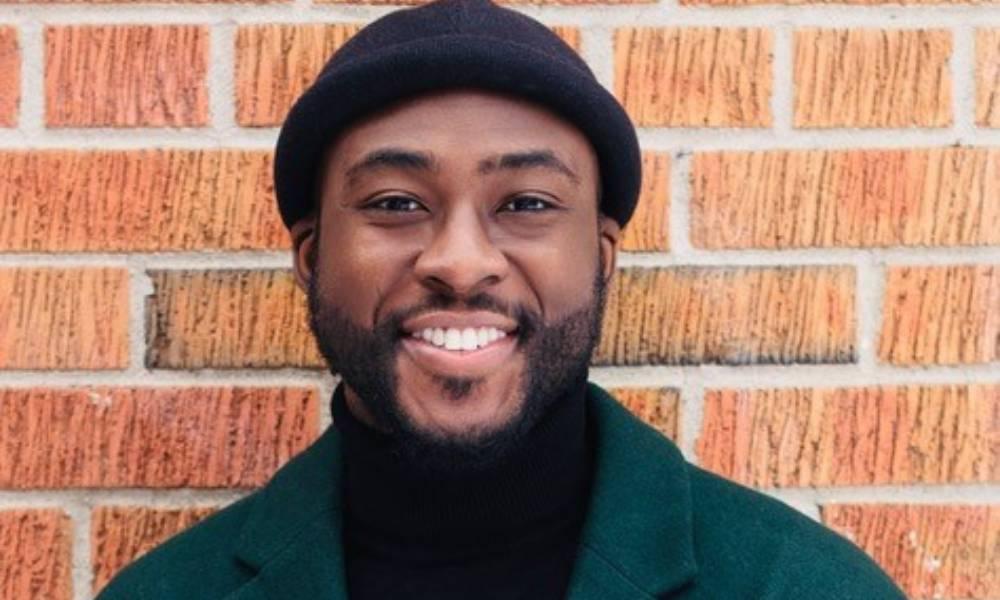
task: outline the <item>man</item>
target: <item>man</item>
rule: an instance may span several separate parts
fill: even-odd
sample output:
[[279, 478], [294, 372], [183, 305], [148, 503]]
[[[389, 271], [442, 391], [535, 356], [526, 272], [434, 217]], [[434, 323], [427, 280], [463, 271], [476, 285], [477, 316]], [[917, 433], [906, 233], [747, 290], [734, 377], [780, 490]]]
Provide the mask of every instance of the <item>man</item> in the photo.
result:
[[292, 234], [296, 280], [308, 293], [312, 329], [323, 356], [342, 379], [331, 399], [335, 425], [261, 489], [159, 547], [120, 574], [99, 597], [103, 600], [466, 598], [576, 599], [727, 598], [902, 598], [900, 591], [863, 553], [838, 536], [779, 503], [687, 464], [672, 443], [632, 416], [587, 378], [622, 229], [634, 209], [640, 181], [638, 143], [625, 113], [570, 48], [532, 19], [482, 0], [443, 0], [420, 8], [394, 12], [370, 25], [338, 51], [289, 114], [278, 141], [275, 171], [279, 209]]

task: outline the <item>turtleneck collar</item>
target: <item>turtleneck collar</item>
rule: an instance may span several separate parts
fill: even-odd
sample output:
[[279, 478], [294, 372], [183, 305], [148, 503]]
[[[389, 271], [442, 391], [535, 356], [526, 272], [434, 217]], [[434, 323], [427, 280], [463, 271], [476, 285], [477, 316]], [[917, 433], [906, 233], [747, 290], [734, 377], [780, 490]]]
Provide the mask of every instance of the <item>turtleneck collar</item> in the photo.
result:
[[364, 543], [368, 549], [386, 555], [432, 562], [460, 556], [481, 555], [532, 544], [579, 529], [586, 511], [592, 467], [591, 445], [588, 441], [586, 406], [587, 372], [563, 396], [556, 400], [514, 451], [498, 464], [468, 473], [415, 471], [407, 468], [393, 449], [395, 440], [358, 420], [347, 407], [342, 383], [337, 386], [332, 399], [333, 422], [341, 436], [344, 459], [343, 493], [347, 543]]

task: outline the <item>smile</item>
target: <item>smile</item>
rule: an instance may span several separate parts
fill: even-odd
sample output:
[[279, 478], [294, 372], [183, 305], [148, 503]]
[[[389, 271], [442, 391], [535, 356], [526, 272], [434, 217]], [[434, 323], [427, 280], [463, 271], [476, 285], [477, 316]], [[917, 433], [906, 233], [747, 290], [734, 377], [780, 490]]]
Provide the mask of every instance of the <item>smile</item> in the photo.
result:
[[516, 322], [506, 316], [488, 311], [448, 311], [438, 310], [420, 314], [402, 323], [401, 342], [405, 356], [424, 371], [441, 376], [476, 378], [485, 376], [497, 370], [509, 361], [517, 346], [518, 331]]
[[428, 328], [412, 332], [412, 337], [420, 339], [437, 347], [452, 351], [470, 351], [485, 347], [507, 336], [506, 332], [495, 327], [481, 327], [477, 328], [467, 327], [462, 329], [453, 327], [447, 328]]

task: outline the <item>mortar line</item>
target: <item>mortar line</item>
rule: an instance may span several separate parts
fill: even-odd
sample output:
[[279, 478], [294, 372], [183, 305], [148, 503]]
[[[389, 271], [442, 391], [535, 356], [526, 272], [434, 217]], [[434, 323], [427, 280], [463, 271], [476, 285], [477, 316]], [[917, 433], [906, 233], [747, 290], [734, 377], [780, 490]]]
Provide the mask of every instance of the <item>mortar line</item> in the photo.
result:
[[[840, 150], [873, 149], [909, 149], [936, 148], [958, 144], [976, 147], [1000, 146], [1000, 129], [975, 128], [959, 137], [952, 128], [904, 129], [880, 128], [862, 129], [842, 128], [778, 131], [762, 128], [640, 127], [636, 131], [643, 150], [673, 150], [681, 146], [690, 151], [757, 151], [807, 149]], [[280, 127], [244, 127], [218, 128], [211, 125], [202, 128], [60, 128], [36, 130], [20, 128], [8, 129], [0, 140], [0, 150], [139, 150], [154, 147], [191, 150], [241, 149], [249, 151], [273, 151]]]
[[780, 138], [785, 136], [793, 130], [793, 112], [794, 108], [793, 97], [794, 92], [793, 83], [793, 70], [794, 72], [792, 28], [786, 19], [775, 24], [772, 29], [774, 38], [772, 64], [773, 82], [771, 102], [771, 110], [773, 117], [772, 130], [776, 136]]
[[18, 508], [64, 508], [72, 506], [89, 513], [93, 507], [118, 505], [127, 506], [140, 506], [165, 509], [194, 506], [216, 506], [236, 501], [257, 488], [247, 489], [168, 488], [66, 488], [62, 489], [32, 490], [0, 490], [0, 511]]
[[[514, 5], [510, 8], [546, 23], [563, 19], [570, 25], [590, 25], [599, 13], [601, 22], [613, 26], [717, 26], [721, 15], [725, 17], [725, 27], [770, 27], [777, 19], [784, 18], [796, 26], [830, 27], [831, 22], [838, 27], [880, 27], [889, 29], [946, 27], [970, 20], [993, 26], [1000, 21], [1000, 7], [978, 4], [921, 6], [918, 12], [907, 6], [882, 5], [870, 6], [827, 4], [796, 6], [770, 5], [724, 7], [724, 12], [713, 6], [682, 6], [678, 2], [628, 5], [614, 5], [613, 10], [597, 11], [594, 6]], [[237, 24], [267, 22], [314, 22], [318, 21], [367, 22], [404, 7], [391, 5], [310, 4], [295, 1], [292, 5], [208, 5], [204, 4], [75, 6], [26, 4], [0, 7], [0, 18], [18, 24], [29, 18], [57, 25], [73, 24], [156, 23], [170, 24], [207, 23], [229, 20]]]
[[878, 340], [883, 290], [884, 285], [881, 280], [884, 275], [883, 270], [872, 259], [870, 254], [863, 260], [859, 261], [856, 265], [855, 297], [857, 321], [857, 361], [860, 371], [869, 372], [875, 368], [876, 360], [876, 347]]
[[[691, 174], [693, 159], [691, 152], [681, 149], [673, 153], [670, 158], [669, 181], [669, 210], [668, 219], [669, 241], [669, 255], [655, 254], [663, 257], [670, 256], [673, 260], [682, 261], [696, 253], [691, 244], [691, 197], [692, 193]], [[619, 257], [619, 266], [625, 266], [633, 260], [645, 260], [640, 258], [638, 253], [623, 254]]]
[[[687, 194], [689, 177], [686, 168], [671, 165], [671, 210], [677, 211], [669, 226], [672, 249], [671, 253], [653, 252], [619, 252], [618, 264], [621, 269], [687, 266], [755, 267], [848, 266], [867, 260], [890, 263], [896, 265], [944, 266], [955, 264], [1000, 264], [1000, 246], [901, 247], [873, 248], [810, 248], [779, 250], [761, 249], [739, 249], [705, 250], [689, 247], [687, 210], [682, 200]], [[116, 253], [106, 252], [20, 253], [14, 252], [0, 253], [0, 268], [35, 267], [127, 267], [133, 262], [140, 263], [146, 270], [256, 270], [291, 269], [292, 255], [288, 250], [247, 251], [243, 250], [223, 251], [209, 250], [202, 252], [193, 251]]]
[[234, 75], [235, 63], [234, 55], [235, 25], [230, 22], [214, 24], [210, 30], [210, 62], [207, 78], [209, 99], [210, 121], [212, 128], [226, 137], [230, 137], [239, 132], [235, 116], [235, 86]]
[[974, 55], [973, 27], [968, 24], [955, 25], [952, 30], [953, 46], [949, 64], [951, 69], [954, 122], [953, 127], [957, 138], [961, 140], [972, 140], [975, 135], [975, 93], [973, 77], [974, 71]]
[[680, 441], [679, 446], [686, 459], [693, 464], [698, 464], [696, 452], [697, 441], [701, 434], [704, 412], [705, 382], [700, 371], [686, 373], [680, 391], [680, 408], [681, 412], [679, 425]]
[[33, 19], [20, 25], [18, 36], [21, 54], [21, 89], [17, 123], [15, 130], [20, 134], [21, 142], [29, 140], [44, 133], [45, 129], [44, 101], [45, 95], [44, 68], [44, 25]]
[[601, 26], [581, 27], [581, 55], [593, 72], [599, 83], [613, 94], [614, 86], [614, 53], [612, 29]]
[[129, 316], [128, 320], [129, 332], [129, 365], [125, 372], [134, 376], [146, 376], [145, 361], [147, 332], [146, 305], [146, 299], [154, 293], [153, 284], [140, 260], [129, 260]]
[[86, 498], [80, 498], [66, 501], [60, 506], [70, 517], [72, 525], [71, 570], [72, 597], [76, 600], [88, 600], [92, 599], [91, 589], [93, 581], [92, 562], [90, 543], [91, 517], [90, 507]]

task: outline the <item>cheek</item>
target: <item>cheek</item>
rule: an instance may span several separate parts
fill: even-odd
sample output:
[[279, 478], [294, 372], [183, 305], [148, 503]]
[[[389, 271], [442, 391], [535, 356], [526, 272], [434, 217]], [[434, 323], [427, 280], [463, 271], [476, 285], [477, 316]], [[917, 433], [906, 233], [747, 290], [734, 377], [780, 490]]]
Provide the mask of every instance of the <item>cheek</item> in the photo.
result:
[[411, 251], [397, 240], [386, 239], [384, 235], [374, 235], [359, 228], [341, 227], [331, 227], [322, 231], [324, 238], [320, 247], [323, 255], [317, 262], [317, 268], [322, 271], [322, 288], [328, 299], [340, 307], [357, 323], [366, 327], [374, 327], [376, 314], [384, 299], [404, 275], [408, 255]]
[[575, 310], [589, 301], [593, 282], [592, 275], [597, 267], [598, 253], [596, 233], [591, 240], [583, 236], [537, 246], [526, 246], [507, 249], [507, 255], [523, 276], [539, 302], [544, 321], [551, 322]]

